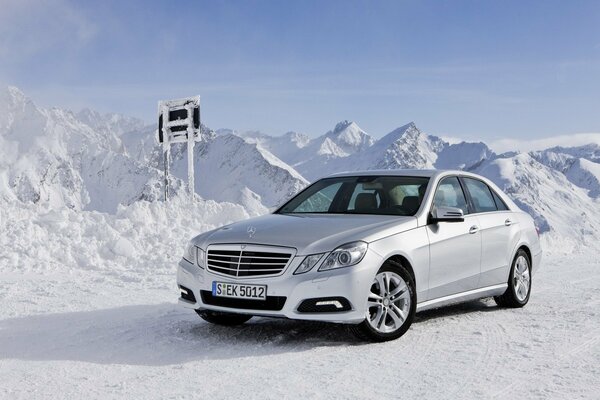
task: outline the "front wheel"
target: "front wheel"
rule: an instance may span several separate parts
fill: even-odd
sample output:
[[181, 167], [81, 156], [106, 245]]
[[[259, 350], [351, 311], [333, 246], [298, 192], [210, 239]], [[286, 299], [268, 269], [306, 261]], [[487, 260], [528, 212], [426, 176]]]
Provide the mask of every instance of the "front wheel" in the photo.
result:
[[503, 295], [494, 297], [495, 302], [500, 306], [504, 307], [517, 308], [525, 306], [529, 300], [531, 289], [531, 265], [530, 260], [527, 254], [524, 250], [520, 249], [517, 253], [513, 261], [510, 271], [507, 290]]
[[222, 312], [213, 311], [207, 310], [196, 310], [197, 314], [203, 319], [208, 322], [219, 325], [230, 326], [240, 325], [246, 322], [252, 318], [252, 315], [239, 314]]
[[413, 278], [403, 265], [389, 260], [381, 268], [375, 277], [369, 292], [365, 320], [361, 323], [352, 327], [353, 333], [361, 339], [377, 342], [387, 341], [396, 339], [403, 335], [409, 328], [413, 321], [416, 310], [416, 292]]

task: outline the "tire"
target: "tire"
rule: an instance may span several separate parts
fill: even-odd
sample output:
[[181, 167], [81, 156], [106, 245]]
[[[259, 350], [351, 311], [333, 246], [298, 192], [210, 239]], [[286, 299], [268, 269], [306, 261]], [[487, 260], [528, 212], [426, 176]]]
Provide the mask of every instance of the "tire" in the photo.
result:
[[[416, 294], [414, 278], [402, 264], [389, 260], [378, 271], [370, 290], [365, 320], [359, 324], [351, 326], [351, 330], [359, 339], [374, 342], [381, 342], [394, 340], [402, 336], [409, 328], [413, 322], [416, 311]], [[380, 283], [382, 278], [385, 286], [385, 276], [389, 277], [386, 290], [382, 290]], [[393, 297], [389, 295], [399, 290]], [[394, 325], [389, 327], [388, 322]]]
[[252, 315], [239, 314], [222, 312], [213, 311], [207, 310], [196, 310], [197, 314], [203, 319], [208, 322], [213, 324], [225, 326], [234, 326], [243, 324], [252, 318]]
[[532, 281], [531, 276], [531, 261], [528, 255], [523, 249], [519, 249], [512, 263], [508, 281], [508, 287], [503, 295], [494, 297], [494, 299], [498, 306], [512, 308], [520, 308], [524, 306], [528, 303], [531, 292]]

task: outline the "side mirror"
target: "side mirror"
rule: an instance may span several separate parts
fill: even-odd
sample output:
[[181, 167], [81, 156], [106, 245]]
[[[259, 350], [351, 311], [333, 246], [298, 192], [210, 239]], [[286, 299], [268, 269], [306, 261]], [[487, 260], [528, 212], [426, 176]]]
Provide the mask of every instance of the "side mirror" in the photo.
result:
[[452, 207], [436, 207], [432, 212], [429, 219], [429, 223], [448, 222], [464, 222], [464, 214], [462, 210], [458, 208]]

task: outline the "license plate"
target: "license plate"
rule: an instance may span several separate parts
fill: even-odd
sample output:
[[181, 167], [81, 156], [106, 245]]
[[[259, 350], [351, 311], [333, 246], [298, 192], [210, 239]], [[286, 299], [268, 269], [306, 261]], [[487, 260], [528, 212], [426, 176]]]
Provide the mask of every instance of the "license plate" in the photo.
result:
[[245, 284], [229, 283], [213, 281], [212, 284], [212, 294], [216, 297], [223, 297], [247, 299], [266, 300], [267, 285], [257, 285]]

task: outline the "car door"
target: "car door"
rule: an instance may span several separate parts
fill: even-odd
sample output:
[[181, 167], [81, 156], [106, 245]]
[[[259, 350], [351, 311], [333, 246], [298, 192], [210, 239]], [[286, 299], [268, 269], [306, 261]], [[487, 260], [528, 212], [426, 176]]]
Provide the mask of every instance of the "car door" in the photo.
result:
[[481, 268], [479, 287], [486, 287], [506, 282], [507, 272], [511, 261], [513, 249], [519, 238], [518, 220], [494, 191], [484, 182], [475, 178], [464, 177], [460, 178], [467, 192], [467, 196], [478, 219], [480, 227], [482, 247]]
[[426, 229], [430, 245], [430, 270], [428, 300], [430, 300], [471, 290], [476, 288], [479, 281], [481, 254], [481, 235], [477, 216], [470, 214], [466, 197], [459, 179], [455, 175], [441, 179], [435, 193], [432, 207], [446, 206], [459, 208], [463, 210], [464, 215], [464, 222], [440, 222], [427, 225]]

